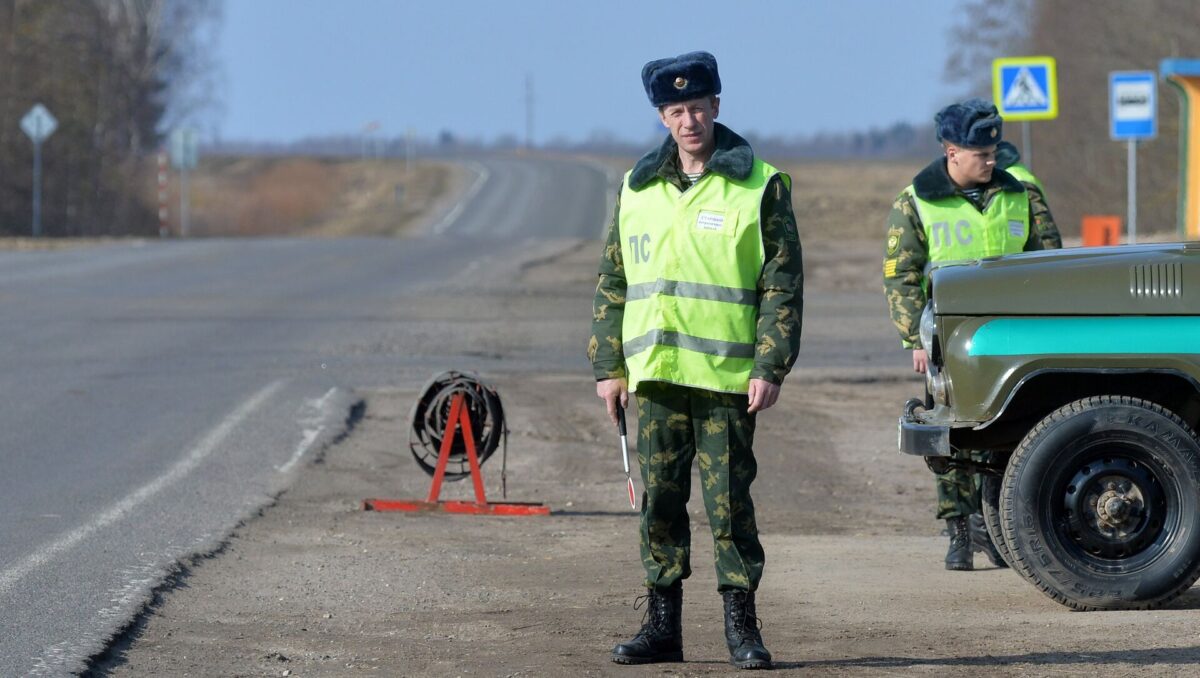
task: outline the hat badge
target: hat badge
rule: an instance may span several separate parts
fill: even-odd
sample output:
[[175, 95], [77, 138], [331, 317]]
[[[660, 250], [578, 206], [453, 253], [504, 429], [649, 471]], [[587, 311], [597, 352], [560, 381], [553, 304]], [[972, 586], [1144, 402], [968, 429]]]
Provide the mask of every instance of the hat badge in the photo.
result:
[[998, 129], [992, 128], [990, 137], [994, 138], [996, 137], [998, 133]]
[[681, 76], [675, 79], [674, 83], [674, 87], [678, 90], [683, 90], [688, 85], [688, 80]]

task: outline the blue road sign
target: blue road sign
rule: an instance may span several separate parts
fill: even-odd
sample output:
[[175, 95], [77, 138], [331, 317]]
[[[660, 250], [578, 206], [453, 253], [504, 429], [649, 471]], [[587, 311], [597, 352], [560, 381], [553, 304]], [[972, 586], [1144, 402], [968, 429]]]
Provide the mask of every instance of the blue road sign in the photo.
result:
[[1110, 71], [1109, 83], [1110, 105], [1110, 137], [1114, 140], [1134, 140], [1155, 138], [1157, 134], [1157, 78], [1155, 73], [1150, 71]]
[[995, 104], [1005, 120], [1035, 120], [1056, 118], [1058, 111], [1056, 69], [1055, 60], [1051, 57], [1018, 57], [996, 59], [993, 63], [993, 84]]

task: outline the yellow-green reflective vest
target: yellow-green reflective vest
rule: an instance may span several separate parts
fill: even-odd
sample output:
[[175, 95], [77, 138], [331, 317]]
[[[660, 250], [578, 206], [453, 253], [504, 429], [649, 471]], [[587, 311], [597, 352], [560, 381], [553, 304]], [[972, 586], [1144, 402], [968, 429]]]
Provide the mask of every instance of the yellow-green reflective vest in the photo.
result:
[[1017, 163], [1005, 169], [1008, 173], [1021, 182], [1035, 185], [1044, 196], [1045, 190], [1040, 181], [1030, 170], [1020, 163]]
[[628, 286], [622, 326], [623, 349], [631, 392], [643, 381], [662, 381], [721, 392], [746, 393], [755, 355], [758, 303], [757, 284], [765, 260], [760, 225], [762, 197], [769, 181], [779, 171], [756, 158], [748, 179], [735, 181], [709, 171], [684, 192], [665, 180], [656, 179], [638, 190], [631, 189], [626, 173], [618, 219], [623, 262]]
[[960, 195], [934, 200], [924, 200], [917, 196], [911, 185], [906, 190], [912, 196], [922, 223], [929, 249], [929, 261], [933, 263], [953, 260], [972, 259], [1022, 252], [1029, 234], [1029, 202], [1027, 193], [1003, 191], [994, 195], [982, 213], [966, 198]]

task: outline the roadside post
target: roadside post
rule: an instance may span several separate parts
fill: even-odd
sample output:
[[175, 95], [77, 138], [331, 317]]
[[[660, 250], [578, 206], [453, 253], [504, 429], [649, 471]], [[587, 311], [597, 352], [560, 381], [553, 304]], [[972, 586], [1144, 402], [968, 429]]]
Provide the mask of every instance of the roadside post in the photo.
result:
[[38, 238], [41, 234], [41, 195], [42, 173], [41, 148], [43, 142], [57, 129], [57, 120], [42, 103], [37, 103], [25, 114], [20, 123], [21, 128], [31, 140], [34, 146], [33, 179], [32, 236]]
[[1137, 145], [1139, 140], [1156, 138], [1157, 132], [1157, 104], [1156, 73], [1149, 71], [1115, 71], [1109, 73], [1110, 117], [1110, 138], [1116, 141], [1126, 141], [1128, 145], [1127, 178], [1128, 211], [1127, 224], [1127, 243], [1136, 244], [1137, 192]]
[[992, 62], [994, 104], [1005, 121], [1020, 121], [1022, 125], [1022, 160], [1025, 165], [1032, 168], [1032, 157], [1033, 153], [1030, 121], [1055, 119], [1058, 115], [1058, 104], [1056, 62], [1053, 57], [1044, 56], [998, 58]]
[[189, 232], [189, 206], [190, 200], [188, 178], [188, 171], [195, 168], [198, 162], [197, 140], [195, 130], [188, 127], [184, 127], [175, 130], [172, 134], [170, 140], [170, 154], [173, 166], [180, 171], [180, 218], [179, 233], [180, 237], [186, 237]]
[[1196, 112], [1200, 103], [1200, 59], [1166, 59], [1161, 62], [1159, 72], [1164, 79], [1181, 97], [1180, 120], [1180, 152], [1178, 226], [1181, 239], [1200, 240], [1200, 185], [1200, 129], [1200, 116]]
[[169, 233], [169, 220], [168, 200], [169, 178], [168, 170], [169, 158], [166, 150], [160, 150], [157, 155], [157, 174], [159, 233], [160, 237], [166, 237]]

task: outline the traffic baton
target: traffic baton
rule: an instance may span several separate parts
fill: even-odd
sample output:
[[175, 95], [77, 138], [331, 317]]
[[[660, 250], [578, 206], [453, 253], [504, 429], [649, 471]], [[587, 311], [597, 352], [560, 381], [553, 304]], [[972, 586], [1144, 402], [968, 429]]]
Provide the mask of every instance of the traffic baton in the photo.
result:
[[628, 457], [627, 432], [625, 413], [624, 409], [619, 402], [616, 405], [618, 420], [618, 429], [620, 438], [623, 457], [624, 469], [627, 480], [627, 484], [628, 498], [630, 503], [631, 509], [636, 510], [635, 488], [630, 473]]

